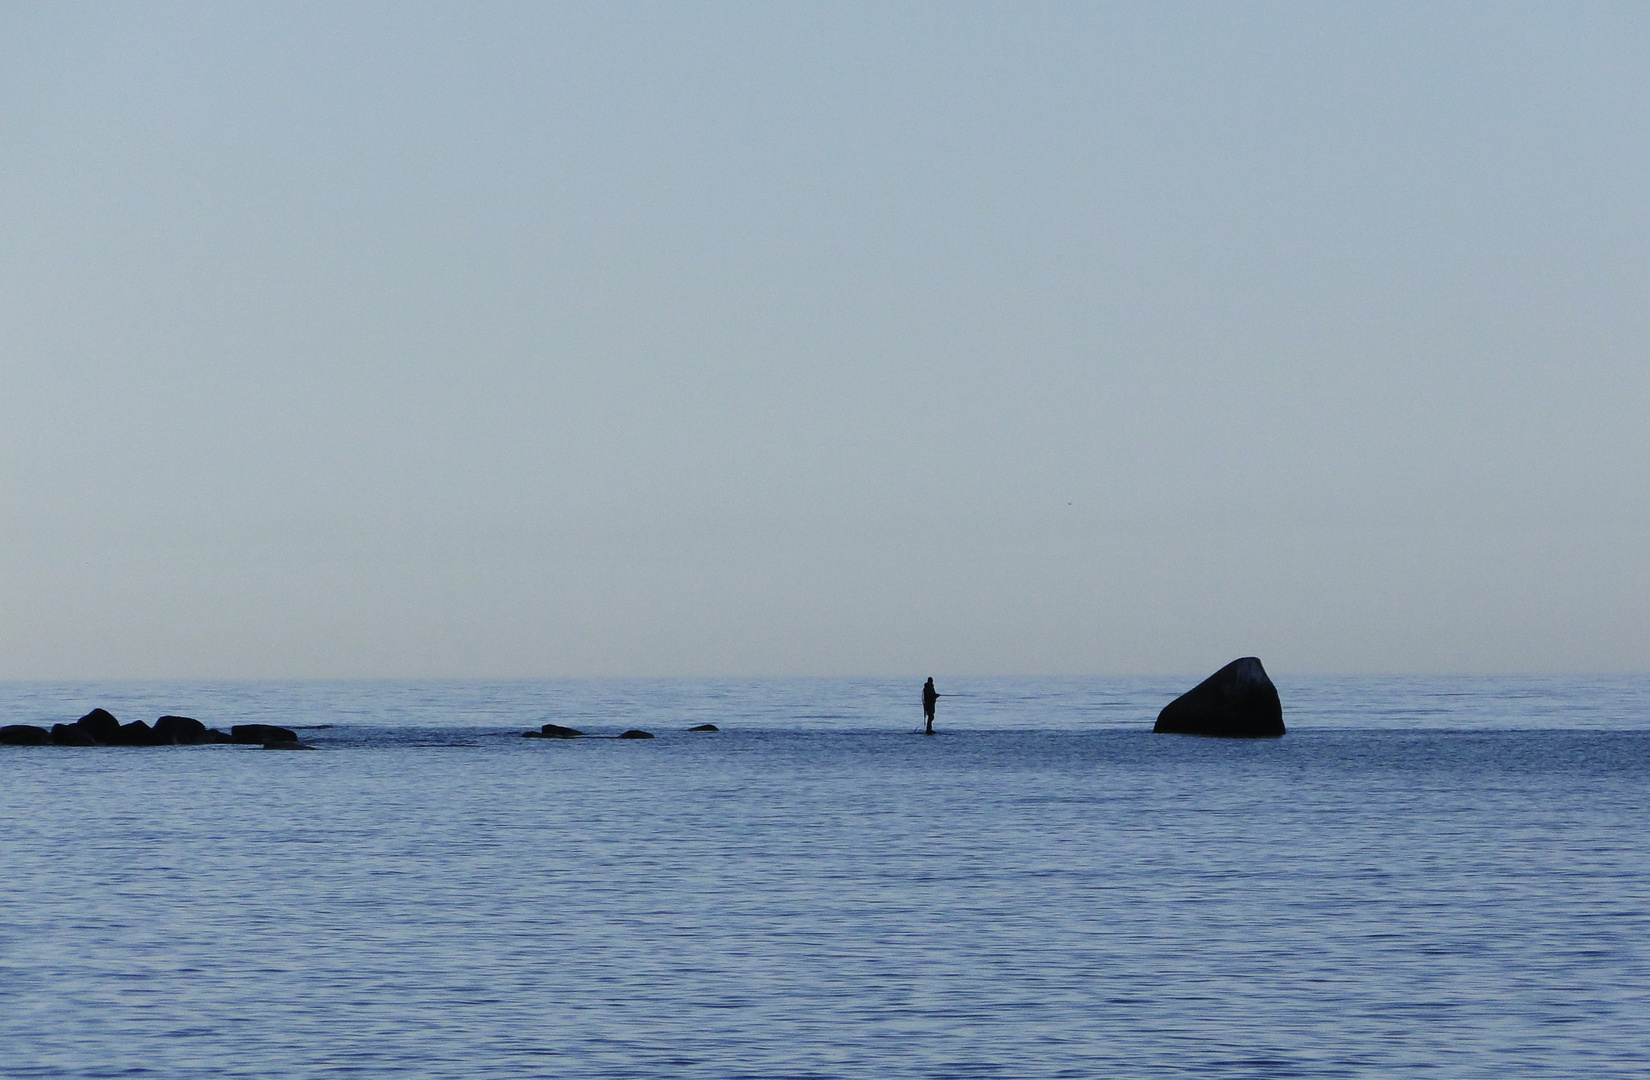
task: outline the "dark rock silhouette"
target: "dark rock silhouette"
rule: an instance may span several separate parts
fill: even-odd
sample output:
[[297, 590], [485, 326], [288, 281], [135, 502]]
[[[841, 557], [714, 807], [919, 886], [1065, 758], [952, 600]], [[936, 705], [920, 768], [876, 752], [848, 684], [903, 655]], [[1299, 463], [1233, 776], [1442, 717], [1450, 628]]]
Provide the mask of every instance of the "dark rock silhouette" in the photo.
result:
[[719, 732], [719, 728], [713, 724], [706, 723], [687, 729], [691, 732]]
[[648, 732], [637, 729], [632, 729], [624, 732], [617, 736], [620, 739], [652, 739], [656, 737]]
[[1194, 688], [1173, 701], [1161, 711], [1153, 729], [1155, 733], [1172, 733], [1234, 738], [1256, 738], [1279, 737], [1285, 734], [1279, 695], [1257, 657], [1245, 657], [1231, 662]]
[[123, 746], [191, 745], [209, 743], [284, 741], [297, 737], [285, 728], [262, 725], [247, 725], [248, 730], [257, 729], [258, 737], [240, 739], [215, 729], [208, 729], [199, 721], [192, 718], [170, 715], [159, 717], [153, 727], [141, 721], [124, 724], [105, 710], [98, 707], [72, 724], [55, 723], [49, 731], [30, 725], [13, 725], [0, 729], [0, 743], [11, 742], [24, 745], [95, 746], [102, 745]]
[[550, 723], [542, 724], [540, 731], [536, 732], [525, 732], [523, 737], [534, 738], [556, 738], [563, 739], [580, 737], [584, 734], [582, 731]]
[[210, 741], [204, 724], [192, 718], [170, 715], [158, 717], [154, 727], [154, 736], [156, 743], [166, 745], [194, 745]]
[[154, 730], [146, 723], [142, 721], [134, 721], [120, 726], [112, 742], [116, 745], [133, 746], [151, 746], [158, 745]]
[[263, 744], [263, 750], [314, 750], [316, 747], [294, 740], [269, 741]]
[[46, 745], [51, 742], [51, 734], [46, 729], [32, 725], [8, 725], [0, 728], [0, 744], [25, 746]]
[[101, 708], [94, 708], [93, 710], [76, 721], [76, 726], [80, 727], [98, 743], [114, 744], [118, 742], [121, 725], [113, 715]]
[[94, 746], [98, 744], [89, 731], [77, 724], [60, 724], [54, 724], [50, 732], [51, 739], [54, 745], [67, 746]]
[[231, 726], [231, 740], [237, 744], [260, 744], [287, 742], [297, 742], [297, 735], [292, 730], [272, 725], [250, 724]]

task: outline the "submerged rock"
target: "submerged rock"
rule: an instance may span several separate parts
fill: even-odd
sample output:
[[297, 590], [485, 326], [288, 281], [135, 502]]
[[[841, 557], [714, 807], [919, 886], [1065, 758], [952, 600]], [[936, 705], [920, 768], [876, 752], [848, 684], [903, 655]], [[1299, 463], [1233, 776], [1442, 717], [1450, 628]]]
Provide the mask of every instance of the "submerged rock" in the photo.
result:
[[1234, 738], [1256, 738], [1279, 737], [1285, 734], [1279, 695], [1257, 657], [1245, 657], [1231, 662], [1194, 688], [1173, 701], [1161, 711], [1153, 729], [1155, 733], [1172, 733]]
[[261, 744], [298, 741], [296, 733], [289, 729], [272, 725], [256, 724], [231, 726], [231, 740], [237, 744]]
[[46, 745], [51, 742], [51, 734], [46, 729], [32, 725], [7, 725], [0, 728], [0, 744], [25, 746]]
[[620, 734], [617, 738], [622, 739], [652, 739], [656, 737], [648, 732], [637, 729], [631, 729]]
[[170, 715], [166, 715], [158, 718], [154, 726], [154, 736], [157, 743], [166, 744], [193, 745], [210, 741], [204, 724], [192, 718]]
[[706, 723], [687, 729], [691, 732], [719, 732], [719, 728], [713, 724]]
[[294, 740], [287, 740], [271, 741], [263, 744], [263, 750], [315, 750], [314, 746]]
[[582, 731], [550, 723], [542, 724], [540, 731], [536, 732], [525, 732], [523, 737], [534, 738], [553, 738], [564, 739], [580, 737], [584, 734]]

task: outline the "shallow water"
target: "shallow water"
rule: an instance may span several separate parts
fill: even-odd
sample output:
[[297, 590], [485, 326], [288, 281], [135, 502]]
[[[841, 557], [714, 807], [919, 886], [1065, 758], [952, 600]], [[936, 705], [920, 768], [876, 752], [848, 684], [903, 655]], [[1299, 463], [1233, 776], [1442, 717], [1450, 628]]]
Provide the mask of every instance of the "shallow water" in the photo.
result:
[[[412, 1076], [447, 1077], [1639, 1076], [1650, 1066], [1643, 1029], [1650, 1016], [1650, 679], [1280, 679], [1290, 734], [1280, 741], [1236, 742], [1149, 735], [1153, 714], [1189, 680], [941, 680], [940, 738], [919, 737], [914, 683], [879, 680], [368, 684], [14, 684], [0, 687], [4, 722], [64, 721], [100, 703], [125, 720], [181, 711], [218, 727], [241, 722], [332, 725], [302, 732], [317, 753], [270, 753], [248, 747], [0, 749], [0, 1076]], [[643, 726], [656, 740], [524, 740], [519, 732], [548, 720], [606, 734]]]

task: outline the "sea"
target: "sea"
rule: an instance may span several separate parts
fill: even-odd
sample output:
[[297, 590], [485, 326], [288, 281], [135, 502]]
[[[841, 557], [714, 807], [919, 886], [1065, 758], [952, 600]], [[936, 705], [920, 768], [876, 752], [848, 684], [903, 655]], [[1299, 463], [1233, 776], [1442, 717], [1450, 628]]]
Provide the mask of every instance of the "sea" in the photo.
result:
[[[1234, 741], [1151, 734], [1156, 711], [1201, 678], [941, 678], [937, 736], [921, 735], [920, 679], [0, 683], [0, 724], [68, 722], [98, 705], [127, 721], [176, 712], [216, 727], [265, 722], [294, 728], [313, 753], [225, 745], [155, 748], [0, 747], [0, 1078], [469, 1078], [1642, 1077], [1650, 1074], [1650, 677], [1277, 677], [1288, 733], [1280, 740]], [[523, 739], [547, 721], [584, 730], [583, 740]], [[630, 728], [653, 740], [606, 739]]]

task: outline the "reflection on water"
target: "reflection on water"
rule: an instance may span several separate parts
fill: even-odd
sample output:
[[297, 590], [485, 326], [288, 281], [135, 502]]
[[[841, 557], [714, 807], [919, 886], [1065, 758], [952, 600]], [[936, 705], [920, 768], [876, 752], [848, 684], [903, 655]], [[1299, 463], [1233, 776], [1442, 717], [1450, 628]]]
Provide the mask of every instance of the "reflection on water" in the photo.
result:
[[[1239, 743], [1147, 735], [1154, 710], [1187, 680], [941, 681], [940, 738], [922, 738], [915, 684], [867, 681], [121, 686], [16, 685], [0, 688], [7, 722], [68, 719], [99, 703], [128, 720], [185, 710], [218, 727], [239, 722], [336, 725], [304, 733], [323, 753], [277, 754], [239, 747], [86, 750], [0, 747], [0, 1076], [591, 1076], [595, 1077], [1512, 1076], [1642, 1075], [1650, 1001], [1647, 680], [1324, 680], [1281, 685], [1291, 734], [1278, 742]], [[608, 733], [640, 725], [661, 736], [652, 742], [523, 740], [518, 733], [548, 720]]]

